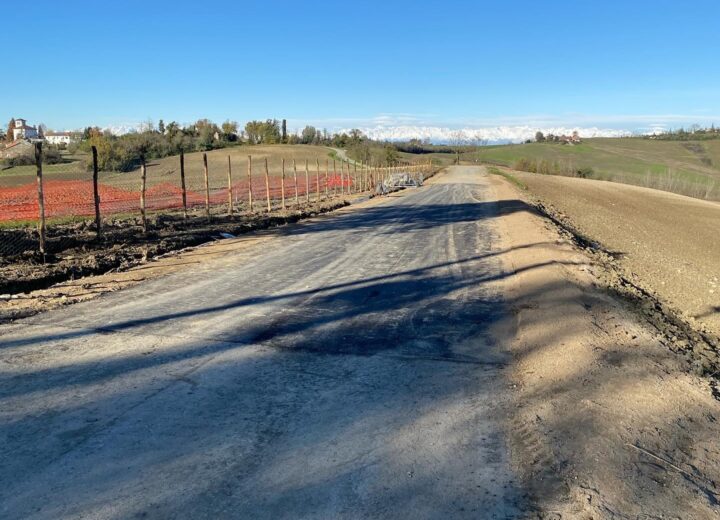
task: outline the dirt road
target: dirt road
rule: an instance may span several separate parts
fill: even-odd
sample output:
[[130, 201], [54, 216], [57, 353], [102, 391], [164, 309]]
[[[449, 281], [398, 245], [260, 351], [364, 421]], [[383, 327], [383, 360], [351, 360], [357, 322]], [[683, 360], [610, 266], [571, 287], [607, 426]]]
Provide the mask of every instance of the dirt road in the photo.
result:
[[623, 518], [717, 518], [718, 507], [720, 404], [712, 398], [707, 381], [694, 375], [635, 314], [598, 287], [597, 266], [528, 205], [508, 183], [476, 167], [456, 167], [423, 187], [280, 230], [233, 251], [233, 239], [207, 248], [207, 262], [198, 248], [187, 267], [99, 298], [0, 327], [0, 518]]
[[462, 517], [516, 518], [525, 507], [525, 495], [511, 470], [503, 428], [509, 383], [504, 374], [508, 359], [489, 331], [502, 316], [500, 297], [492, 282], [503, 274], [495, 255], [493, 224], [486, 183], [464, 183], [461, 170], [443, 182], [361, 210], [292, 227], [277, 239], [105, 297], [21, 321], [1, 331], [0, 350], [2, 416], [0, 515], [4, 518], [217, 518]]

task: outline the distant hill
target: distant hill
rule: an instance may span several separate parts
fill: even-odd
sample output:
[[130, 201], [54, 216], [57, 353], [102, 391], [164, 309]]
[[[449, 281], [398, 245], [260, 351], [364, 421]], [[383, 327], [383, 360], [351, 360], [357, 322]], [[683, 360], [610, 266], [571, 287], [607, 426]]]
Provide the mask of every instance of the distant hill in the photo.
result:
[[720, 200], [720, 140], [692, 141], [666, 141], [636, 138], [590, 138], [577, 145], [563, 145], [555, 143], [533, 143], [482, 147], [475, 151], [463, 153], [460, 159], [471, 162], [487, 162], [524, 170], [535, 165], [538, 170], [543, 166], [543, 173], [551, 172], [555, 174], [578, 176], [577, 172], [582, 171], [581, 175], [600, 180], [608, 180], [664, 190], [704, 199]]

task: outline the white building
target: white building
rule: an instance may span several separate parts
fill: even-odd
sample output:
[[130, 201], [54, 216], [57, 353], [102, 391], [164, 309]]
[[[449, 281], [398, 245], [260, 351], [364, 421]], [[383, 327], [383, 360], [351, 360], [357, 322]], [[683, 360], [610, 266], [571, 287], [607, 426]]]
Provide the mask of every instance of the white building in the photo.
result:
[[55, 145], [69, 145], [73, 140], [73, 134], [69, 132], [47, 132], [43, 135], [47, 143]]
[[28, 126], [26, 120], [22, 119], [15, 119], [15, 127], [11, 130], [13, 130], [13, 140], [24, 139], [30, 140], [39, 138], [39, 133], [37, 128], [32, 126]]

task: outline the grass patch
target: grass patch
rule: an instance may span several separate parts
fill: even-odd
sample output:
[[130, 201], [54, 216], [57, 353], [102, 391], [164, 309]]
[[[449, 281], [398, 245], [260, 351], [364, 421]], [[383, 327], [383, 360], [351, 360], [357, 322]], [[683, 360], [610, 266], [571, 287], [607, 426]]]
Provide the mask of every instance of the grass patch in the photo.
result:
[[488, 172], [492, 174], [502, 176], [510, 182], [519, 188], [523, 190], [527, 190], [528, 186], [520, 180], [511, 174], [493, 166], [487, 168]]

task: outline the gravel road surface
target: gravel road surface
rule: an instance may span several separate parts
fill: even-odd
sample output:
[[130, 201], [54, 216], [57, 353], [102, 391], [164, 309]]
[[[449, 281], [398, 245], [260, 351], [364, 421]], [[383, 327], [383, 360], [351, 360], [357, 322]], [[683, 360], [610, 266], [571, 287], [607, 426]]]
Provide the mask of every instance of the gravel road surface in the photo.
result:
[[282, 236], [104, 297], [20, 321], [0, 329], [0, 518], [69, 518], [517, 518], [526, 506], [524, 492], [510, 468], [503, 427], [509, 383], [505, 375], [508, 358], [493, 341], [492, 329], [504, 314], [495, 281], [503, 277], [490, 218], [497, 206], [487, 201], [487, 178], [470, 168], [457, 168], [433, 184], [361, 209], [288, 227]]

